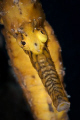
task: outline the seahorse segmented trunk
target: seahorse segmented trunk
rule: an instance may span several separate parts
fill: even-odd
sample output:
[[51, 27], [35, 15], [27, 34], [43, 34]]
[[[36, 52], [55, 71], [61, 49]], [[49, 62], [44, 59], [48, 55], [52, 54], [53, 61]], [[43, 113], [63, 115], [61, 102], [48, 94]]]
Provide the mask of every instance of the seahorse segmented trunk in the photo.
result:
[[68, 110], [70, 106], [70, 102], [69, 104], [65, 91], [61, 82], [58, 75], [56, 70], [55, 67], [54, 63], [51, 58], [49, 51], [46, 46], [43, 50], [42, 54], [36, 55], [34, 53], [30, 52], [29, 53], [30, 58], [33, 65], [36, 70], [37, 70], [40, 77], [45, 87], [49, 94], [52, 99], [54, 105], [58, 111], [67, 110]]

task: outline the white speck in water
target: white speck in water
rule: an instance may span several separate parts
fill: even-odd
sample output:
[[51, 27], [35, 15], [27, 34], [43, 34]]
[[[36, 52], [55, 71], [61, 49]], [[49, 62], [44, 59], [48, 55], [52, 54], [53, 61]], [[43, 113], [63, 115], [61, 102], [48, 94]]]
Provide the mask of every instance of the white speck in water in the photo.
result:
[[65, 76], [65, 71], [61, 69], [59, 72], [59, 74], [62, 74], [60, 75]]
[[37, 51], [40, 52], [40, 50]]
[[29, 101], [30, 106], [32, 106], [32, 97]]
[[62, 65], [62, 62], [60, 62], [60, 65]]
[[66, 68], [66, 67], [63, 68], [65, 72]]
[[14, 29], [11, 29], [12, 32], [14, 32]]
[[66, 96], [69, 98], [71, 98], [71, 96], [69, 95]]
[[65, 72], [64, 69], [62, 74], [64, 75], [62, 76], [65, 76]]
[[[17, 30], [15, 29], [15, 33], [17, 33]], [[15, 27], [15, 25], [13, 26]]]
[[51, 35], [54, 35], [54, 31], [51, 31]]
[[42, 17], [38, 17], [38, 19], [42, 19]]
[[13, 5], [12, 7], [14, 7]]
[[10, 60], [8, 60], [9, 67], [10, 66], [12, 66], [12, 64]]
[[20, 1], [18, 0], [13, 0], [14, 3], [18, 3]]
[[24, 78], [23, 84], [25, 88], [26, 86], [26, 80]]
[[35, 26], [34, 30], [38, 29], [36, 28]]
[[70, 94], [69, 96], [66, 90], [65, 92], [68, 98], [71, 98]]
[[59, 51], [62, 52], [62, 49], [60, 47]]
[[21, 4], [23, 4], [22, 1]]
[[58, 43], [59, 43], [57, 39], [56, 41]]

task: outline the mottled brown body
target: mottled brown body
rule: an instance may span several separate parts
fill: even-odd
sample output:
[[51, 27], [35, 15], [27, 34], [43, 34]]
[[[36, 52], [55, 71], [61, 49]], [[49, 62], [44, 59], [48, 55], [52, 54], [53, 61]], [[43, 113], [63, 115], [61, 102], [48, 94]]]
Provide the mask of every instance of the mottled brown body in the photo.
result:
[[43, 51], [43, 53], [38, 55], [36, 55], [32, 53], [29, 54], [30, 56], [31, 61], [34, 67], [38, 72], [39, 75], [42, 80], [43, 83], [45, 87], [52, 99], [54, 105], [58, 111], [66, 110], [70, 107], [70, 103], [69, 103], [64, 89], [62, 84], [56, 71], [55, 66], [50, 56], [50, 54], [47, 48], [44, 48]]

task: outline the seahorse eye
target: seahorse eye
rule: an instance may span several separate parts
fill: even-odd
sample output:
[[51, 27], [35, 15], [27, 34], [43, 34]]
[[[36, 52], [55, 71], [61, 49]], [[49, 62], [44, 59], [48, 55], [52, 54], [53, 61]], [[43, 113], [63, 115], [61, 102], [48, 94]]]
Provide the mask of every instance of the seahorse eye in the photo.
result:
[[41, 32], [43, 34], [44, 34], [42, 30]]
[[23, 46], [27, 43], [25, 41], [21, 41], [21, 43]]
[[35, 46], [37, 46], [37, 43], [34, 43]]
[[42, 28], [38, 29], [37, 30], [37, 35], [40, 41], [43, 42], [43, 43], [47, 41], [47, 35], [44, 29]]

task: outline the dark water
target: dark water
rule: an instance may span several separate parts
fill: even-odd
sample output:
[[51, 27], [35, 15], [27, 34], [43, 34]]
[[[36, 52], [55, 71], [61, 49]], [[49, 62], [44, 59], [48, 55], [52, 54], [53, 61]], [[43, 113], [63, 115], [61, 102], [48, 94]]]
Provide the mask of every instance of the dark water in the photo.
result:
[[[79, 9], [80, 4], [78, 0], [62, 0], [64, 1], [58, 0], [41, 0], [44, 11], [45, 12], [47, 21], [50, 23], [53, 28], [61, 46], [62, 50], [62, 56], [65, 70], [66, 74], [64, 78], [64, 81], [66, 85], [66, 89], [71, 98], [70, 97], [71, 107], [69, 113], [68, 112], [70, 120], [75, 120], [79, 119], [80, 109], [79, 110], [80, 102], [80, 48], [79, 50], [80, 42], [80, 16], [80, 7]], [[15, 76], [11, 73], [12, 69], [9, 65], [9, 59], [7, 55], [7, 52], [5, 48], [5, 41], [3, 40], [4, 41], [1, 40], [0, 43], [0, 120], [33, 120], [33, 119], [30, 112], [29, 111], [29, 107], [25, 101], [22, 91], [20, 87], [16, 81], [15, 80]], [[0, 39], [1, 39], [5, 39], [3, 37], [0, 33]], [[3, 26], [0, 26], [0, 30], [2, 27]]]
[[62, 50], [62, 56], [64, 65], [66, 74], [64, 78], [64, 82], [66, 83], [66, 89], [69, 95], [71, 95], [70, 101], [71, 103], [71, 107], [69, 112], [69, 116], [70, 120], [75, 120], [79, 119], [80, 109], [80, 92], [79, 94], [80, 88], [80, 32], [80, 2], [77, 0], [44, 0], [40, 0], [42, 1], [44, 10], [46, 14], [46, 18], [49, 22], [53, 28], [58, 39], [60, 43]]

